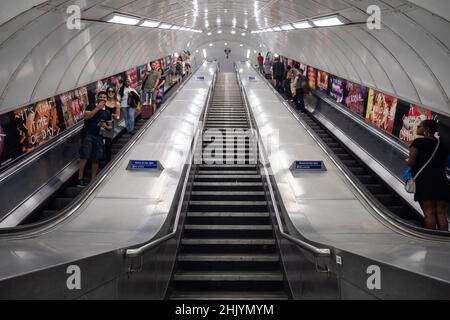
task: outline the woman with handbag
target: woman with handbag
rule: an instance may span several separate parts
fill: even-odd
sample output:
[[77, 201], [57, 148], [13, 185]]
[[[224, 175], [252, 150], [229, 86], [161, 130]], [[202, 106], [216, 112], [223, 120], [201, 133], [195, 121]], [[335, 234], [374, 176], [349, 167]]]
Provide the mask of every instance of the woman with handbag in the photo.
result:
[[438, 123], [433, 120], [425, 120], [419, 126], [417, 130], [417, 135], [421, 136], [412, 143], [410, 150], [410, 156], [408, 160], [408, 164], [412, 170], [413, 178], [407, 182], [407, 190], [415, 193], [415, 201], [419, 202], [422, 209], [425, 215], [425, 228], [435, 230], [448, 231], [448, 220], [446, 214], [446, 209], [447, 203], [450, 199], [450, 192], [445, 171], [448, 154], [448, 151], [445, 144], [437, 138], [435, 136], [438, 130]]
[[121, 113], [125, 121], [127, 132], [133, 135], [135, 126], [136, 108], [136, 104], [132, 104], [135, 100], [135, 95], [139, 96], [135, 89], [131, 88], [131, 79], [126, 79], [124, 84], [119, 91], [118, 98], [119, 103], [120, 101], [121, 107]]

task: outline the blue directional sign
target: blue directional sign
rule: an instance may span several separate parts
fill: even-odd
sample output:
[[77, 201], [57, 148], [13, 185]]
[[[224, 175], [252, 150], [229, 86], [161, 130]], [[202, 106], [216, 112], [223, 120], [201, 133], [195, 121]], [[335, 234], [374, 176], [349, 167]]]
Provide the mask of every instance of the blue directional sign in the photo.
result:
[[257, 81], [257, 80], [256, 76], [249, 76], [249, 81]]
[[127, 170], [162, 170], [163, 168], [159, 161], [153, 160], [130, 160]]
[[291, 166], [291, 170], [298, 171], [325, 171], [327, 170], [323, 161], [295, 161], [293, 165]]
[[205, 80], [205, 76], [198, 76], [197, 75], [196, 80], [199, 80], [204, 81]]

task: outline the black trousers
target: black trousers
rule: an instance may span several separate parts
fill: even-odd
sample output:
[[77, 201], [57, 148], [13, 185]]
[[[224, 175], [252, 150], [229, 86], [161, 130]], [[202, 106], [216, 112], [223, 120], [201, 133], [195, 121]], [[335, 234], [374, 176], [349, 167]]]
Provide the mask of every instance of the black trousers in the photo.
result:
[[306, 112], [304, 99], [303, 90], [299, 89], [296, 90], [296, 95], [294, 99], [295, 104], [298, 111], [302, 112]]

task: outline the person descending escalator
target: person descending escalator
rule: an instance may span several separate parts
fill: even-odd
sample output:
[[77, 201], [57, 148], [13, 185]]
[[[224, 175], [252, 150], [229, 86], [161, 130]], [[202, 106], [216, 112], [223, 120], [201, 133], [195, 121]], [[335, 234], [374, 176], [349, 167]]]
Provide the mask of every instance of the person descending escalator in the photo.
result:
[[112, 113], [106, 108], [107, 96], [107, 92], [102, 91], [97, 94], [97, 104], [88, 106], [84, 114], [84, 126], [82, 132], [82, 143], [80, 149], [80, 166], [79, 171], [78, 186], [83, 187], [87, 185], [84, 175], [88, 160], [92, 160], [91, 181], [96, 179], [99, 167], [99, 162], [104, 159], [104, 148], [103, 139], [101, 135], [101, 129], [108, 130], [113, 130], [112, 121]]
[[264, 74], [264, 58], [261, 53], [258, 53], [258, 57], [257, 58], [259, 70], [261, 74]]
[[117, 126], [121, 116], [121, 106], [117, 98], [116, 90], [112, 87], [107, 89], [108, 98], [106, 103], [106, 107], [112, 115], [113, 121], [113, 130], [101, 130], [102, 137], [104, 138], [105, 150], [105, 160], [108, 164], [112, 159], [112, 149], [113, 141], [115, 133], [115, 127]]
[[283, 77], [285, 73], [285, 68], [284, 64], [280, 59], [279, 57], [276, 57], [272, 67], [272, 70], [274, 85], [277, 91], [281, 93], [282, 91], [283, 79], [284, 81]]
[[296, 63], [295, 69], [299, 70], [298, 71], [295, 80], [295, 87], [296, 93], [294, 99], [295, 104], [297, 109], [300, 113], [304, 113], [306, 112], [304, 99], [305, 95], [309, 93], [307, 79], [304, 75], [304, 70], [300, 69], [300, 65]]
[[129, 134], [134, 134], [136, 113], [136, 107], [140, 100], [137, 91], [131, 87], [131, 79], [127, 78], [124, 84], [119, 91], [118, 98], [119, 103], [120, 101], [121, 110], [121, 114], [125, 121], [126, 129]]
[[407, 163], [411, 167], [416, 187], [414, 199], [419, 203], [425, 215], [425, 228], [435, 230], [448, 231], [448, 221], [446, 213], [447, 204], [450, 200], [450, 190], [446, 175], [446, 168], [448, 155], [449, 151], [446, 146], [445, 142], [435, 136], [438, 131], [438, 123], [434, 120], [425, 120], [418, 126], [417, 131], [418, 138], [413, 142], [410, 148], [410, 155]]

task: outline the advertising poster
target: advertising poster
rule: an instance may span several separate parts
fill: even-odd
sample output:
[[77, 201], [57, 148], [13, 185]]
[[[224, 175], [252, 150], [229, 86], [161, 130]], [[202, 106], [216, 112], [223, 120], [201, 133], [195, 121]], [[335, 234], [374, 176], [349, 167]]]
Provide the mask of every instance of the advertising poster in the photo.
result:
[[317, 74], [317, 87], [320, 91], [325, 92], [329, 91], [328, 90], [329, 80], [329, 74], [326, 72], [319, 70]]
[[168, 72], [171, 66], [172, 62], [172, 56], [168, 56], [163, 60], [165, 60], [165, 64], [164, 73]]
[[360, 116], [364, 117], [365, 111], [365, 98], [366, 100], [368, 90], [367, 87], [356, 84], [346, 80], [346, 92], [345, 105], [353, 112]]
[[47, 142], [61, 133], [61, 121], [60, 121], [56, 104], [55, 98], [51, 98], [14, 111], [14, 116], [16, 124], [17, 130], [19, 133], [20, 144], [22, 153], [28, 153]]
[[126, 77], [130, 79], [131, 81], [131, 86], [132, 88], [136, 88], [138, 85], [138, 75], [137, 70], [138, 69], [134, 68], [127, 71], [126, 72]]
[[64, 120], [65, 126], [67, 129], [70, 128], [79, 122], [83, 120], [84, 116], [84, 112], [89, 103], [88, 91], [86, 87], [82, 87], [82, 88], [60, 95], [61, 107], [62, 113]]
[[312, 67], [308, 67], [308, 79], [309, 85], [311, 89], [315, 89], [316, 87], [316, 70]]
[[344, 101], [345, 87], [345, 80], [342, 79], [331, 75], [330, 80], [330, 90], [329, 95], [335, 100], [339, 103], [343, 103]]
[[429, 120], [433, 118], [433, 114], [431, 111], [421, 107], [401, 101], [398, 102], [396, 119], [393, 134], [398, 137], [404, 142], [409, 145], [417, 138], [417, 129], [420, 123], [425, 120]]
[[102, 91], [106, 91], [109, 89], [107, 88], [112, 88], [116, 90], [116, 92], [119, 91], [124, 82], [126, 76], [126, 72], [120, 74], [112, 76], [108, 78], [101, 80], [97, 82], [96, 93], [97, 94]]
[[396, 112], [397, 104], [397, 98], [388, 95], [378, 91], [371, 89], [369, 91], [367, 108], [366, 119], [373, 124], [391, 134], [393, 133]]
[[21, 155], [21, 149], [19, 143], [19, 137], [16, 128], [14, 120], [14, 114], [15, 113], [11, 112], [6, 114], [0, 115], [0, 167], [4, 166], [14, 159]]
[[303, 76], [307, 77], [308, 72], [308, 68], [307, 65], [306, 65], [302, 63], [300, 63], [300, 69], [303, 70]]

